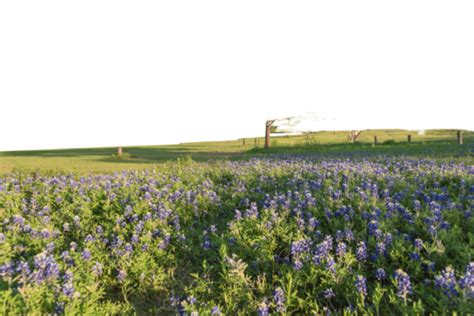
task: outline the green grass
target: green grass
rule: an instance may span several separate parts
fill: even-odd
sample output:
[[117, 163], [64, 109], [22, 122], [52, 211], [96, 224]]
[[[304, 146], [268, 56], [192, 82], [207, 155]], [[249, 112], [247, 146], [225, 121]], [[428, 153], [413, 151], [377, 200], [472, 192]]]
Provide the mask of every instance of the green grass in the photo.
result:
[[[87, 173], [105, 173], [129, 169], [142, 169], [160, 166], [166, 166], [166, 162], [170, 162], [189, 157], [196, 161], [207, 161], [227, 159], [245, 159], [255, 156], [265, 156], [269, 154], [309, 154], [324, 157], [335, 156], [399, 155], [461, 161], [471, 164], [474, 162], [474, 132], [464, 132], [464, 146], [459, 146], [456, 142], [456, 130], [429, 130], [423, 135], [418, 135], [416, 131], [394, 130], [364, 130], [355, 144], [348, 143], [347, 132], [319, 132], [296, 136], [287, 136], [273, 137], [270, 150], [263, 149], [264, 138], [245, 138], [245, 146], [242, 139], [229, 141], [189, 143], [175, 145], [159, 146], [124, 147], [124, 156], [121, 160], [114, 156], [116, 152], [116, 147], [104, 148], [70, 149], [29, 151], [0, 152], [0, 175], [16, 171], [29, 172], [54, 173], [58, 172]], [[376, 134], [378, 138], [378, 145], [373, 146], [373, 138]], [[407, 143], [407, 134], [412, 134], [412, 143]]]

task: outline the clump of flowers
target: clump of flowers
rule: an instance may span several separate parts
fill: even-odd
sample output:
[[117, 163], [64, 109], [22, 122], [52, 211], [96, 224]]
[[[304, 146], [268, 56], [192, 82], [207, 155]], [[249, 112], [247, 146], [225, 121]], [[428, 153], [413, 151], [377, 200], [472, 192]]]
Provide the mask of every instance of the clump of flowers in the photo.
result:
[[437, 287], [442, 289], [445, 294], [449, 297], [457, 296], [458, 294], [457, 289], [456, 291], [457, 281], [455, 275], [455, 273], [452, 267], [449, 266], [444, 269], [440, 275], [436, 276], [435, 280], [435, 284]]
[[366, 277], [362, 275], [357, 275], [354, 284], [356, 289], [358, 293], [364, 297], [367, 296], [367, 292]]
[[285, 302], [286, 300], [284, 291], [279, 287], [275, 290], [274, 295], [274, 302], [276, 307], [275, 310], [280, 313], [286, 312], [285, 311]]
[[408, 274], [399, 268], [395, 273], [394, 276], [396, 282], [397, 290], [397, 295], [405, 301], [406, 301], [407, 297], [412, 294], [412, 291], [410, 279]]

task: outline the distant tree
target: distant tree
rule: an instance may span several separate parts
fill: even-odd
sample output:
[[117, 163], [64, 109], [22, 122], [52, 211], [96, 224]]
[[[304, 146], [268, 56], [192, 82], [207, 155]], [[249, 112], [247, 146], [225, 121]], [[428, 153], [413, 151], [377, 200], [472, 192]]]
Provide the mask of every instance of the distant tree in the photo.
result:
[[362, 131], [359, 130], [357, 131], [354, 130], [349, 132], [348, 139], [352, 142], [350, 143], [354, 143], [361, 133]]

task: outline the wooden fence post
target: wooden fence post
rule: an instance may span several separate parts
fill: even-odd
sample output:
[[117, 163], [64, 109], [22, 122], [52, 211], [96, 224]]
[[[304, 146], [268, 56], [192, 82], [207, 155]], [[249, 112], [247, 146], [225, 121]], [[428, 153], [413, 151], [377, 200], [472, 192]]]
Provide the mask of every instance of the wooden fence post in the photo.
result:
[[271, 128], [274, 122], [273, 120], [269, 120], [271, 121], [266, 121], [265, 136], [265, 147], [266, 149], [270, 148], [270, 138]]
[[410, 134], [407, 136], [407, 140], [410, 144], [412, 140], [412, 139], [411, 135]]
[[462, 145], [463, 143], [463, 136], [462, 131], [458, 130], [457, 133], [457, 141], [459, 145]]
[[122, 148], [120, 145], [117, 150], [117, 156], [118, 158], [122, 158], [123, 150], [122, 152]]
[[246, 145], [245, 138], [243, 138], [242, 141], [242, 145], [245, 146]]
[[377, 145], [378, 144], [378, 140], [376, 135], [374, 135], [374, 145]]

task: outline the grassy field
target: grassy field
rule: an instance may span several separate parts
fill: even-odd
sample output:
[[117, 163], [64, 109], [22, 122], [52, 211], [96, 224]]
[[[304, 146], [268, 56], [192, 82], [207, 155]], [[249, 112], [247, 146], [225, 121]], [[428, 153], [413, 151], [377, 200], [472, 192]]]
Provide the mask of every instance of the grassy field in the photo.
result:
[[[250, 157], [272, 154], [303, 154], [320, 155], [321, 157], [370, 155], [398, 155], [435, 158], [434, 159], [463, 161], [472, 165], [474, 158], [474, 132], [464, 132], [464, 146], [459, 146], [456, 142], [456, 130], [429, 130], [420, 136], [416, 131], [394, 130], [364, 130], [355, 144], [348, 143], [347, 132], [320, 132], [294, 136], [286, 136], [272, 137], [271, 150], [263, 150], [264, 138], [251, 138], [243, 139], [227, 141], [213, 142], [186, 143], [174, 145], [158, 146], [125, 147], [122, 160], [115, 157], [116, 147], [104, 148], [70, 149], [29, 151], [0, 152], [0, 174], [4, 174], [17, 171], [50, 173], [61, 172], [84, 173], [91, 172], [95, 173], [110, 172], [126, 169], [140, 169], [149, 168], [179, 159], [192, 159], [196, 161], [207, 161], [227, 159], [246, 159]], [[378, 146], [373, 146], [373, 140], [375, 134], [378, 139]], [[412, 143], [407, 143], [408, 134], [412, 134]]]

